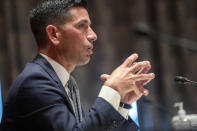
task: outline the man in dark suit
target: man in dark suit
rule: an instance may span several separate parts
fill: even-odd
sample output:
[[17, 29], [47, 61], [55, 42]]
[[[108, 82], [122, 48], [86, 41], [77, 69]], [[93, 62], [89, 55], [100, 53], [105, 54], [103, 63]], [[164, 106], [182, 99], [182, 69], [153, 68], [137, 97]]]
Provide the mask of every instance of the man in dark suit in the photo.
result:
[[134, 54], [129, 57], [109, 75], [105, 74], [101, 75], [101, 78], [104, 82], [98, 97], [88, 113], [84, 114], [81, 107], [78, 89], [77, 85], [74, 79], [70, 74], [77, 66], [84, 65], [88, 63], [93, 52], [93, 42], [98, 38], [90, 26], [91, 22], [86, 7], [86, 1], [82, 0], [49, 0], [43, 2], [40, 4], [30, 12], [30, 22], [31, 28], [36, 40], [39, 49], [39, 53], [35, 59], [27, 64], [22, 72], [17, 78], [10, 89], [5, 103], [2, 122], [0, 127], [1, 131], [72, 131], [119, 130], [129, 131], [137, 130], [138, 128], [128, 115], [129, 105], [140, 98], [143, 95], [148, 95], [148, 90], [144, 89], [143, 85], [147, 83], [154, 78], [154, 73], [147, 73], [151, 66], [149, 61], [135, 62], [138, 56], [139, 55]]

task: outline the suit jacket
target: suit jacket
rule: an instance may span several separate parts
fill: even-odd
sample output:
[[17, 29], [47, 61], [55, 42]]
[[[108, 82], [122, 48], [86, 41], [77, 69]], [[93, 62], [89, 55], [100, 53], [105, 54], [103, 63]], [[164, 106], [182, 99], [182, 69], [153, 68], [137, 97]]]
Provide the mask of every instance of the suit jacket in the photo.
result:
[[131, 119], [127, 120], [124, 119], [119, 112], [114, 109], [108, 102], [103, 99], [98, 97], [88, 113], [84, 115], [81, 123], [77, 123], [74, 114], [69, 98], [57, 75], [49, 63], [39, 54], [33, 61], [27, 64], [21, 74], [17, 78], [10, 88], [6, 101], [4, 104], [3, 117], [0, 127], [0, 131], [76, 131], [81, 130], [79, 131], [112, 130], [132, 131], [139, 129], [136, 125]]

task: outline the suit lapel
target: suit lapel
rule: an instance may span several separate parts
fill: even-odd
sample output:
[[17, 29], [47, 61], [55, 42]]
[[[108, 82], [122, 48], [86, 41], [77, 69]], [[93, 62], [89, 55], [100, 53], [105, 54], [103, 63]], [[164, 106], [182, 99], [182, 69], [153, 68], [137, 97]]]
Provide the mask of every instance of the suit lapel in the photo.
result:
[[66, 100], [67, 101], [70, 103], [68, 105], [72, 113], [74, 114], [74, 109], [73, 111], [72, 105], [68, 96], [64, 88], [64, 87], [61, 82], [56, 73], [52, 67], [49, 63], [44, 57], [39, 54], [38, 54], [34, 60], [32, 61], [35, 63], [40, 65], [51, 77], [58, 85], [58, 86], [63, 93], [65, 94]]

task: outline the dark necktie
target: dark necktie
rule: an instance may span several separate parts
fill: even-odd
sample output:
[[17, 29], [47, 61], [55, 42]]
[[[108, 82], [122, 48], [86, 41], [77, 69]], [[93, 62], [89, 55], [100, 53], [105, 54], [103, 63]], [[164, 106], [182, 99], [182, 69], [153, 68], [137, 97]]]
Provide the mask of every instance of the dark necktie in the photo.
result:
[[76, 118], [78, 123], [82, 121], [82, 112], [80, 100], [79, 90], [77, 84], [75, 80], [71, 75], [68, 81], [68, 87], [70, 91], [70, 95], [74, 105], [74, 109], [75, 115]]

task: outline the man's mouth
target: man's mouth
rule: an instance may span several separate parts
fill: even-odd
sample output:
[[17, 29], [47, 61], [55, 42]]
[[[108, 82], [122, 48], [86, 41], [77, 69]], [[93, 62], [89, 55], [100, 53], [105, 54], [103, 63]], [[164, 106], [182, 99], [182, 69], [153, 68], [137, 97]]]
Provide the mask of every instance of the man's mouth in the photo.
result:
[[93, 54], [93, 50], [88, 48], [88, 55], [89, 55]]
[[88, 55], [94, 54], [93, 53], [93, 45], [92, 45], [88, 47]]

